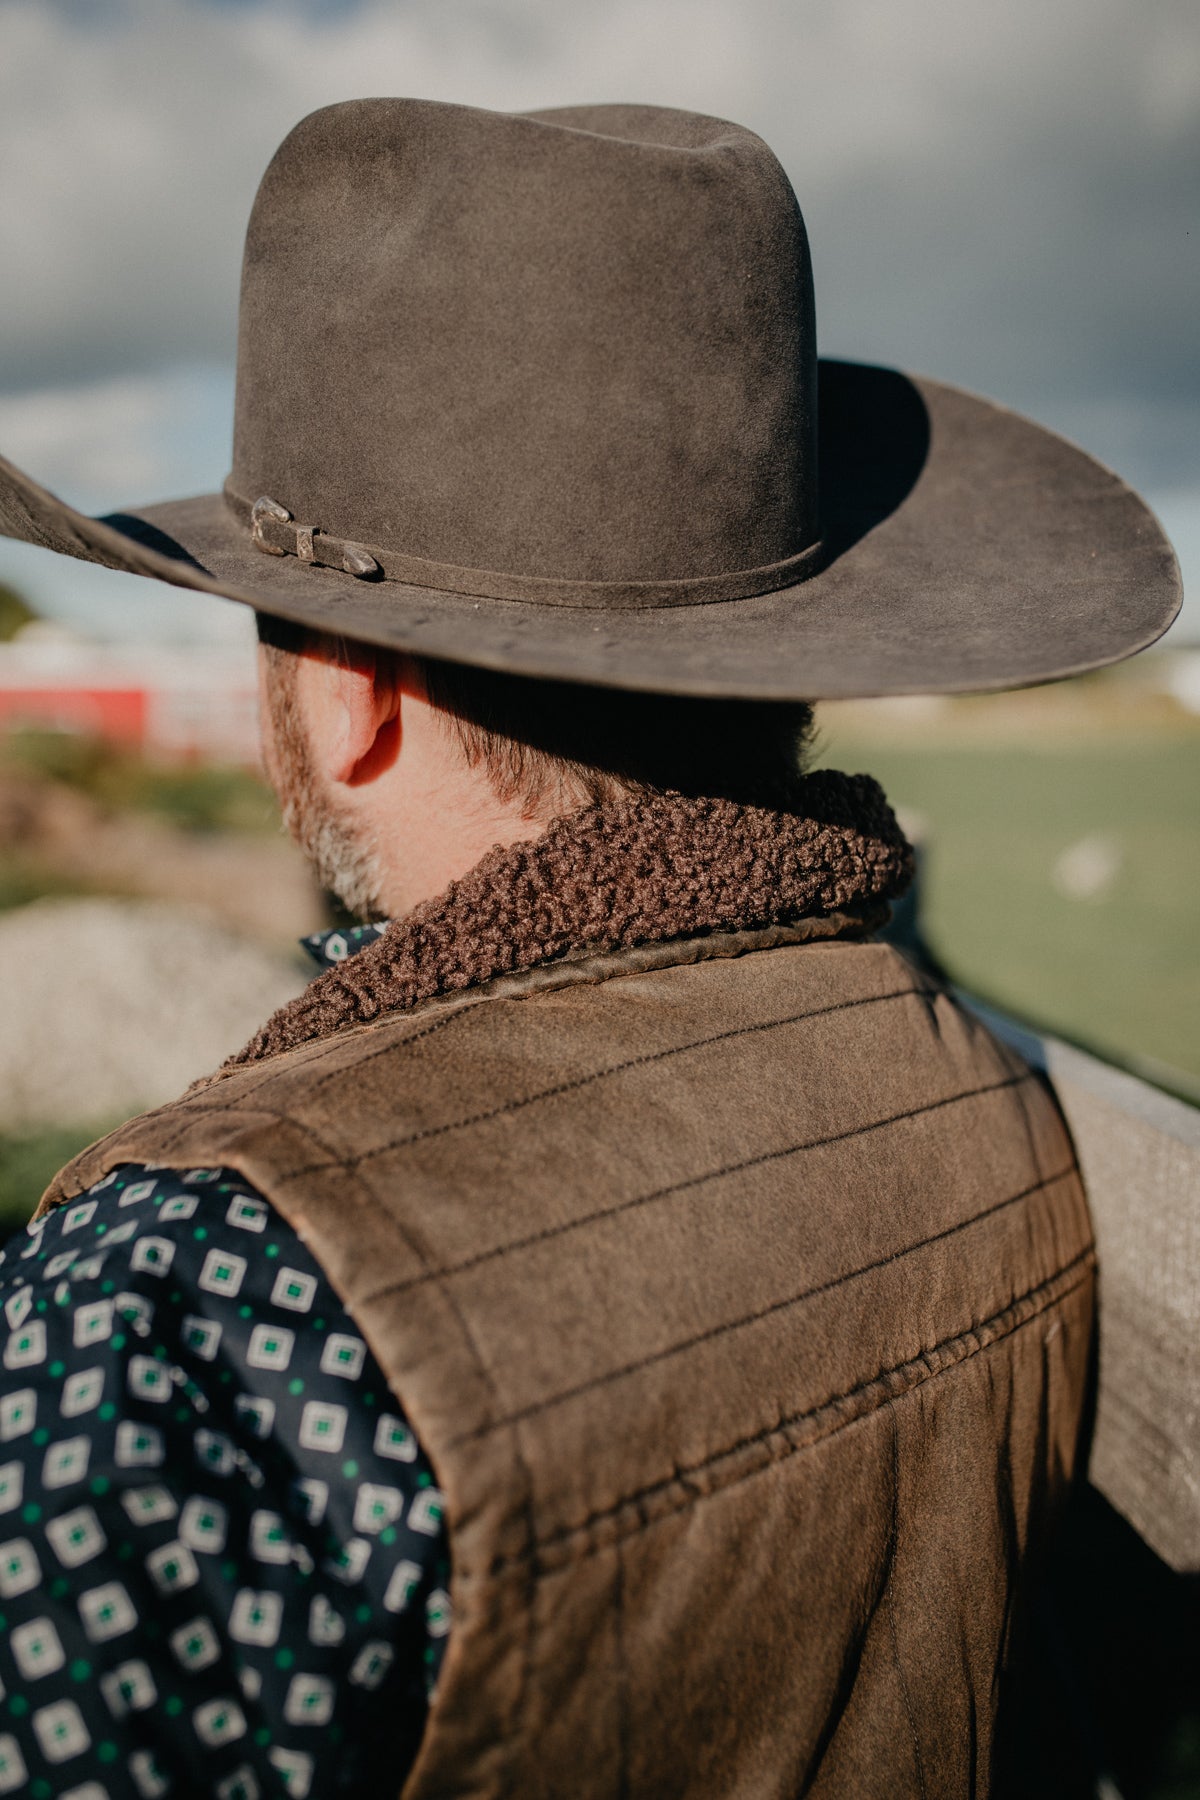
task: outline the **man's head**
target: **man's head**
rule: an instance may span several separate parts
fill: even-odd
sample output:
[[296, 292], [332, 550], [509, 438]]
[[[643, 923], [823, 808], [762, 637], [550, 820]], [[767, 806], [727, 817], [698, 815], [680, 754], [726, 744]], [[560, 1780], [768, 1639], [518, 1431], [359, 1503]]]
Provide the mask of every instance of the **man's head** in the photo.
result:
[[378, 917], [406, 911], [470, 868], [493, 845], [537, 837], [556, 816], [633, 795], [671, 790], [787, 807], [813, 730], [809, 705], [693, 699], [552, 683], [417, 658], [314, 632], [259, 614], [260, 664], [264, 758], [289, 828], [323, 882], [354, 913]]

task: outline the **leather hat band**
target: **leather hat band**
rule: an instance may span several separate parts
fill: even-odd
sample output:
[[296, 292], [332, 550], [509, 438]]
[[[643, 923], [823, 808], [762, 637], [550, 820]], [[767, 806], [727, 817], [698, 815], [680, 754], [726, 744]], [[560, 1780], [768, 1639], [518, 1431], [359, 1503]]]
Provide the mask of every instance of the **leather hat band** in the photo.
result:
[[623, 582], [576, 581], [516, 575], [438, 563], [389, 548], [348, 540], [317, 526], [299, 524], [283, 504], [265, 495], [253, 501], [236, 492], [228, 478], [224, 485], [225, 500], [264, 554], [297, 556], [301, 561], [351, 574], [363, 580], [391, 582], [466, 596], [554, 606], [611, 610], [643, 610], [726, 601], [768, 593], [803, 581], [820, 567], [822, 546], [819, 540], [793, 556], [773, 564], [711, 576], [698, 576], [669, 581]]

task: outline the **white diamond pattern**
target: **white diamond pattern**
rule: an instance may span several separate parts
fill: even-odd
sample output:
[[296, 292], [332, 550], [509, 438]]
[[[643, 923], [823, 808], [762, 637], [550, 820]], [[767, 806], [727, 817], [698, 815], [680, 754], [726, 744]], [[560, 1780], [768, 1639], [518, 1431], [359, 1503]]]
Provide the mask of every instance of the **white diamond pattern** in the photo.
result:
[[[0, 1793], [55, 1792], [67, 1800], [159, 1799], [190, 1790], [201, 1767], [205, 1791], [224, 1800], [351, 1790], [369, 1800], [391, 1800], [406, 1771], [371, 1747], [394, 1744], [397, 1709], [433, 1686], [448, 1618], [446, 1539], [432, 1473], [368, 1349], [310, 1254], [264, 1199], [227, 1171], [120, 1170], [0, 1258], [0, 1592], [7, 1628], [0, 1636]], [[12, 1715], [10, 1696], [30, 1698]]]

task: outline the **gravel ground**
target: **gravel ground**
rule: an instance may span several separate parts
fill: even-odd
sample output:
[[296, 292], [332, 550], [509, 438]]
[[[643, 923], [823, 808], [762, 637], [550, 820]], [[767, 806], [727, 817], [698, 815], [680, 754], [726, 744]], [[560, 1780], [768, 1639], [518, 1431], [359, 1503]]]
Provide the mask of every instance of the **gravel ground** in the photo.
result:
[[307, 977], [302, 964], [248, 942], [188, 907], [168, 902], [95, 899], [43, 900], [0, 916], [0, 966], [4, 971], [0, 1021], [0, 1132], [24, 1132], [64, 1120], [90, 1120], [129, 1115], [176, 1096], [191, 1080], [211, 1070], [246, 1040], [269, 1013], [301, 990]]

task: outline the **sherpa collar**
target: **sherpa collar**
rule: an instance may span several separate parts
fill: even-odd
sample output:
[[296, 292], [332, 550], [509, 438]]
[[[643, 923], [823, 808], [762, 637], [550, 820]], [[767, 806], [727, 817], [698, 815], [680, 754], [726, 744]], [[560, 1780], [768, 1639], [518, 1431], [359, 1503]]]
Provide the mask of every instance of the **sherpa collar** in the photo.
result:
[[227, 1067], [249, 1063], [444, 994], [572, 956], [718, 932], [750, 930], [838, 913], [863, 927], [879, 923], [912, 877], [912, 853], [877, 782], [824, 769], [803, 779], [796, 810], [787, 812], [671, 793], [604, 803], [555, 821], [539, 839], [493, 849], [466, 875], [386, 928], [378, 940], [314, 980], [305, 992], [275, 1014]]

